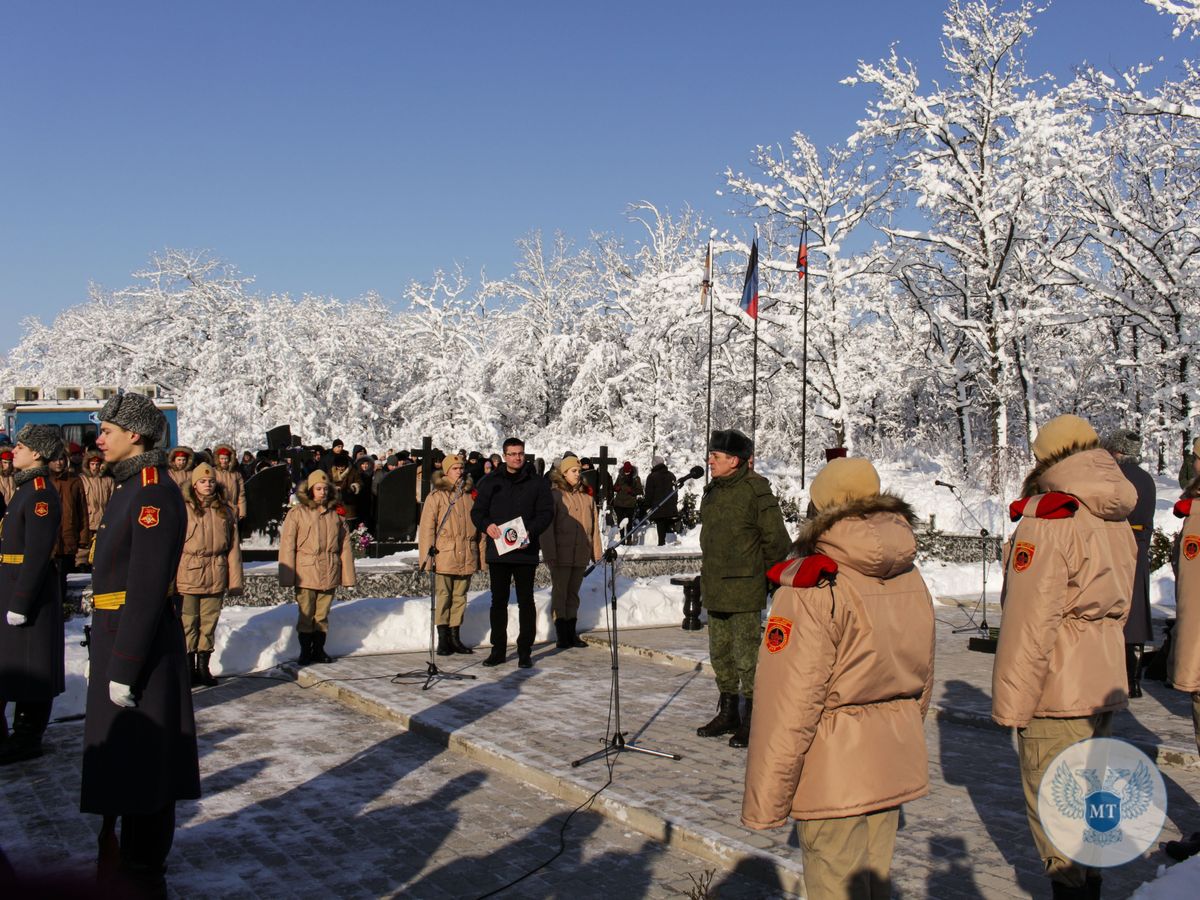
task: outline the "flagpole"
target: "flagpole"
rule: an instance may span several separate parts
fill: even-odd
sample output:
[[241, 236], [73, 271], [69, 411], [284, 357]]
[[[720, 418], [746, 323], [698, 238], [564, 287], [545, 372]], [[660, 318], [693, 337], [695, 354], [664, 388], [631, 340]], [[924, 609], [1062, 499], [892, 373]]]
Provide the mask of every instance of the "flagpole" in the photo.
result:
[[[752, 365], [752, 407], [751, 442], [755, 442], [756, 436], [757, 394], [757, 370], [758, 348], [758, 330], [759, 312], [756, 308], [754, 318]], [[758, 236], [758, 224], [755, 228], [755, 244], [757, 244]]]
[[706, 453], [705, 474], [705, 485], [709, 480], [709, 474], [707, 462], [707, 456], [711, 439], [712, 377], [713, 343], [714, 313], [715, 298], [712, 284], [711, 273], [712, 247], [710, 238], [706, 260], [705, 278], [704, 285], [707, 296], [709, 316], [708, 323], [708, 348], [706, 402], [706, 420], [705, 435]]
[[[807, 262], [807, 256], [803, 254], [804, 264], [802, 277], [803, 283], [802, 347], [802, 423], [801, 446], [801, 486], [803, 490], [806, 486], [806, 469], [807, 403], [808, 335], [809, 301]], [[805, 247], [807, 231], [807, 220], [805, 219], [802, 227], [801, 242], [801, 251]]]

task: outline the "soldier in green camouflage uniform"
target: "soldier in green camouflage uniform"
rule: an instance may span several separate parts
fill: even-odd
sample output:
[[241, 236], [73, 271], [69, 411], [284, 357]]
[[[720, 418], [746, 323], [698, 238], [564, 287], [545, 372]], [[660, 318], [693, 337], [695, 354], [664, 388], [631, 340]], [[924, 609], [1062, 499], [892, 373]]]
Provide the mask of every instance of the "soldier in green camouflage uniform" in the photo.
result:
[[[754, 442], [737, 430], [712, 432], [708, 460], [712, 479], [705, 489], [701, 505], [702, 601], [708, 614], [710, 653], [720, 695], [717, 716], [696, 731], [702, 737], [733, 733], [729, 746], [748, 746], [762, 610], [766, 607], [767, 570], [786, 556], [790, 542], [780, 508], [767, 480], [750, 468]], [[745, 697], [745, 712], [739, 711], [739, 693]]]

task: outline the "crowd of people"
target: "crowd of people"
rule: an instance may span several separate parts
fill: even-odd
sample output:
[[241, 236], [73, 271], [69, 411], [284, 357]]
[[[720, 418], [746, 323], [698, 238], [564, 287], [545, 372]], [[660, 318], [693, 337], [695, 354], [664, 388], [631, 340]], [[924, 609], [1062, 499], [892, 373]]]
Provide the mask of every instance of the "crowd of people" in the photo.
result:
[[[933, 685], [935, 637], [932, 598], [916, 564], [915, 512], [902, 498], [883, 490], [878, 472], [866, 458], [831, 458], [810, 485], [807, 519], [792, 539], [769, 481], [754, 468], [754, 441], [735, 429], [709, 435], [708, 480], [701, 502], [702, 595], [717, 691], [716, 715], [696, 732], [748, 750], [741, 822], [754, 830], [797, 822], [808, 897], [885, 898], [901, 805], [929, 792], [924, 724]], [[101, 815], [99, 874], [161, 897], [178, 800], [198, 797], [200, 788], [191, 687], [214, 683], [209, 664], [221, 602], [243, 586], [238, 520], [245, 516], [245, 468], [258, 461], [226, 444], [204, 451], [158, 448], [166, 422], [150, 400], [126, 393], [105, 404], [95, 453], [79, 454], [77, 476], [57, 428], [30, 425], [0, 455], [0, 494], [7, 506], [0, 548], [0, 702], [15, 704], [13, 730], [0, 741], [0, 765], [36, 757], [55, 696], [63, 691], [63, 579], [76, 565], [91, 568], [93, 599], [81, 810]], [[1004, 608], [993, 672], [993, 720], [1015, 730], [1029, 827], [1055, 897], [1099, 897], [1101, 873], [1068, 857], [1045, 833], [1038, 808], [1038, 786], [1055, 755], [1078, 741], [1112, 733], [1112, 714], [1141, 694], [1142, 646], [1155, 640], [1148, 607], [1149, 537], [1153, 526], [1154, 480], [1139, 467], [1140, 435], [1120, 430], [1102, 442], [1086, 420], [1064, 415], [1043, 424], [1031, 446], [1036, 462], [1010, 512], [1018, 527], [1004, 547]], [[635, 522], [659, 522], [660, 543], [670, 531], [678, 480], [658, 458], [644, 484], [630, 461], [610, 481], [585, 458], [566, 451], [544, 473], [526, 455], [524, 441], [510, 436], [499, 454], [430, 454], [434, 470], [418, 528], [419, 566], [432, 577], [439, 655], [471, 654], [460, 633], [470, 578], [486, 569], [490, 588], [490, 668], [507, 663], [510, 600], [517, 596], [516, 665], [533, 666], [535, 569], [542, 562], [550, 569], [552, 615], [559, 649], [578, 648], [579, 592], [587, 567], [601, 559], [606, 511], [628, 541]], [[279, 582], [295, 590], [302, 664], [332, 662], [325, 649], [333, 592], [356, 581], [350, 526], [367, 513], [375, 459], [337, 443], [292, 457], [296, 492], [279, 534]], [[1184, 522], [1173, 559], [1179, 576], [1169, 680], [1191, 695], [1200, 750], [1200, 555], [1200, 440], [1176, 512]], [[1200, 851], [1198, 833], [1168, 849], [1179, 857]], [[384, 472], [406, 463], [395, 452], [385, 457]]]

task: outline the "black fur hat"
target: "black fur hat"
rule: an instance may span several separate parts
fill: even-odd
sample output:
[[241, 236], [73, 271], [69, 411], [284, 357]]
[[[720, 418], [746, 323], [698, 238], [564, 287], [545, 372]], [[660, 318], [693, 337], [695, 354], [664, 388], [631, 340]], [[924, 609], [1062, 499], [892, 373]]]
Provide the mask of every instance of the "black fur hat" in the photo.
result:
[[754, 455], [754, 444], [752, 440], [737, 429], [715, 430], [711, 433], [710, 450], [721, 452], [746, 460]]
[[23, 444], [47, 462], [57, 458], [64, 452], [64, 445], [60, 434], [56, 426], [33, 424], [27, 424], [16, 434], [16, 442]]
[[153, 401], [142, 395], [134, 393], [124, 393], [111, 397], [105, 404], [98, 417], [101, 422], [109, 422], [143, 437], [147, 450], [158, 446], [166, 434], [166, 418]]

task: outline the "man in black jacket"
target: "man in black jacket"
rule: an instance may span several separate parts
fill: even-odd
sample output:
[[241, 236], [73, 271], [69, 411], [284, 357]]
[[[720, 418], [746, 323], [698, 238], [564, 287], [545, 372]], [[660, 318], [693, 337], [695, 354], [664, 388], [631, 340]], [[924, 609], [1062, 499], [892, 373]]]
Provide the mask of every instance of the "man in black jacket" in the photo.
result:
[[[515, 581], [518, 606], [519, 628], [517, 643], [519, 667], [530, 668], [532, 664], [530, 656], [536, 624], [533, 593], [535, 572], [539, 556], [539, 536], [553, 521], [553, 502], [548, 482], [537, 475], [536, 468], [525, 459], [524, 442], [515, 436], [503, 441], [504, 465], [480, 482], [471, 515], [476, 528], [488, 536], [487, 555], [492, 599], [490, 614], [492, 651], [482, 665], [495, 666], [505, 662], [510, 588]], [[500, 530], [503, 526], [519, 518], [525, 530], [526, 542], [511, 541], [513, 529]], [[516, 544], [504, 553], [499, 552], [498, 546], [506, 546]]]

